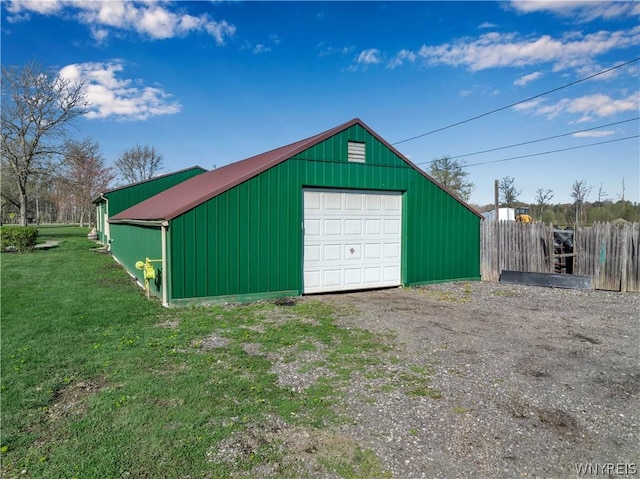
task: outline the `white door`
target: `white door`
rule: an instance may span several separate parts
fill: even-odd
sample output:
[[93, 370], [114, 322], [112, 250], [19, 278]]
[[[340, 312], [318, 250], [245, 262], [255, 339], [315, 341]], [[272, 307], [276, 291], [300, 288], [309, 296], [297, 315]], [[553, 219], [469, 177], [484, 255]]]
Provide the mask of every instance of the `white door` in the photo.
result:
[[304, 205], [304, 259], [303, 267], [304, 293], [312, 293], [395, 286], [401, 285], [402, 194], [397, 192], [362, 192], [350, 190], [331, 190], [305, 189], [303, 193]]

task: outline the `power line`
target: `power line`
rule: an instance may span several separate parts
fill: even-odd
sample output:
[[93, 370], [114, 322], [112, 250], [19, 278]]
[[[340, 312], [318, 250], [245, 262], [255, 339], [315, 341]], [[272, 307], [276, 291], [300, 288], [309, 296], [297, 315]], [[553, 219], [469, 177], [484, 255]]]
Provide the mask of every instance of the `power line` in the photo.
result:
[[640, 56], [619, 65], [614, 66], [586, 77], [561, 86], [544, 92], [525, 99], [493, 110], [468, 119], [433, 130], [393, 143], [391, 145], [396, 145], [417, 139], [429, 135], [457, 126], [467, 123], [472, 121], [512, 107], [532, 100], [569, 87], [625, 66], [640, 60]]
[[[462, 155], [450, 156], [446, 155], [449, 159], [453, 159], [467, 157], [516, 147], [554, 139], [572, 135], [578, 133], [585, 132], [629, 122], [639, 120], [640, 117], [636, 117], [603, 125], [561, 134], [529, 141], [519, 143], [480, 151]], [[428, 164], [438, 161], [438, 159], [416, 163], [414, 164], [418, 165]]]
[[560, 149], [530, 154], [496, 160], [493, 160], [465, 165], [465, 167], [477, 166], [514, 160], [538, 156], [584, 148], [617, 142], [640, 137], [640, 133], [639, 135], [635, 135], [616, 139], [583, 145], [579, 146]]

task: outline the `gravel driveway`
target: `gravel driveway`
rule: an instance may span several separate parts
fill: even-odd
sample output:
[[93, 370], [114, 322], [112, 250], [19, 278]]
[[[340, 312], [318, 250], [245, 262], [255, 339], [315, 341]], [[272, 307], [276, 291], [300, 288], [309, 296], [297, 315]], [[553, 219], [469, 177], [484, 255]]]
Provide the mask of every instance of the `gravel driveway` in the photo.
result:
[[[376, 452], [382, 467], [396, 478], [501, 478], [534, 477], [557, 478], [580, 477], [578, 467], [587, 467], [593, 476], [637, 477], [640, 466], [640, 340], [639, 333], [640, 295], [592, 291], [567, 290], [475, 282], [319, 296], [315, 297], [337, 305], [340, 325], [389, 334], [391, 347], [386, 374], [354, 377], [346, 394], [346, 412], [355, 421], [342, 427], [341, 432]], [[422, 389], [408, 394], [406, 389], [388, 387], [403, 370], [423, 379]]]

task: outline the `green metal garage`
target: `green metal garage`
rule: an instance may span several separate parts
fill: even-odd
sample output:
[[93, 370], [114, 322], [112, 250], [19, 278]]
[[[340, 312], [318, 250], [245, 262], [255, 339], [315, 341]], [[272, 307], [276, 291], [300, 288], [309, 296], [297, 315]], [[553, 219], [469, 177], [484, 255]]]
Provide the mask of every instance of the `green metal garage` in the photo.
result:
[[312, 293], [431, 283], [456, 280], [476, 280], [480, 278], [479, 263], [480, 214], [442, 187], [357, 118], [317, 135], [191, 178], [111, 217], [110, 228], [118, 233], [112, 244], [112, 254], [132, 273], [142, 277], [134, 266], [136, 261], [155, 260], [156, 277], [151, 283], [151, 292], [160, 297], [167, 306], [200, 302], [263, 299]]
[[97, 220], [96, 229], [99, 241], [106, 245], [111, 238], [108, 220], [110, 216], [112, 216], [148, 198], [181, 182], [207, 171], [207, 170], [198, 166], [194, 166], [182, 170], [162, 175], [143, 181], [118, 187], [104, 191], [97, 196], [93, 201], [96, 207], [96, 216]]

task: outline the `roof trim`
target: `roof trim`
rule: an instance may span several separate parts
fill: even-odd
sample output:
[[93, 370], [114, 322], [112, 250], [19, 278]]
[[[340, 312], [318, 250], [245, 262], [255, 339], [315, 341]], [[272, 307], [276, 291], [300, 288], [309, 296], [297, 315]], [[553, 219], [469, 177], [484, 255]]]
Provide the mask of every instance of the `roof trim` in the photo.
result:
[[103, 196], [110, 193], [146, 183], [156, 180], [182, 173], [192, 170], [198, 169], [202, 171], [203, 173], [209, 171], [199, 165], [195, 165], [190, 167], [185, 168], [172, 172], [167, 173], [144, 180], [137, 182], [128, 184], [121, 186], [115, 187], [104, 191], [98, 194], [92, 201], [92, 203], [97, 203], [104, 199]]

